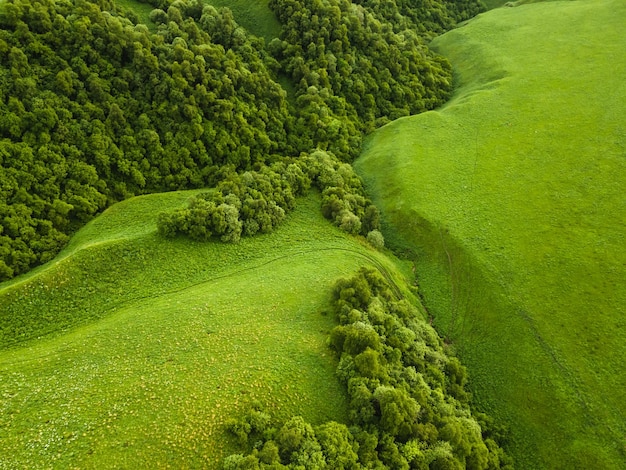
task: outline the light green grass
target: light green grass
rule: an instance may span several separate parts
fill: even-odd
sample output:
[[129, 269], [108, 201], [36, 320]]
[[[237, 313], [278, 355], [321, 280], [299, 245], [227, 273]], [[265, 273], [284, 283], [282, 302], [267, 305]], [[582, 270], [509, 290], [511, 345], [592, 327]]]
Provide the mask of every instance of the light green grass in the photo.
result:
[[433, 46], [453, 62], [458, 90], [452, 100], [439, 111], [400, 120], [380, 129], [370, 138], [357, 167], [386, 216], [386, 239], [414, 256], [423, 296], [439, 330], [453, 343], [470, 372], [472, 389], [478, 405], [512, 427], [510, 449], [521, 468], [626, 468], [626, 416], [626, 321], [624, 317], [626, 302], [626, 114], [626, 35], [626, 3], [616, 0], [553, 2], [494, 10], [435, 40]]
[[487, 8], [487, 9], [491, 9], [500, 7], [509, 2], [507, 1], [509, 0], [483, 0], [483, 2]]
[[166, 241], [154, 234], [156, 212], [182, 203], [192, 192], [141, 196], [113, 206], [81, 230], [58, 258], [28, 275], [0, 285], [0, 324], [22, 331], [20, 344], [4, 329], [0, 354], [0, 468], [217, 468], [220, 458], [238, 448], [225, 432], [226, 419], [240, 416], [254, 400], [262, 403], [279, 420], [298, 413], [314, 423], [345, 419], [345, 393], [334, 375], [335, 362], [326, 346], [327, 335], [335, 322], [326, 314], [333, 282], [364, 265], [384, 265], [393, 276], [401, 276], [386, 258], [338, 230], [320, 216], [318, 195], [300, 201], [297, 209], [275, 233], [242, 240], [240, 244], [197, 243], [182, 239]]
[[[217, 8], [227, 7], [231, 10], [237, 23], [256, 36], [263, 38], [267, 43], [273, 39], [279, 36], [281, 27], [273, 12], [268, 8], [268, 0], [203, 0], [204, 3], [211, 5]], [[151, 29], [155, 29], [155, 24], [151, 21], [149, 16], [154, 7], [146, 3], [140, 2], [136, 0], [114, 0], [117, 4], [134, 12], [139, 18], [141, 22], [145, 24]]]
[[500, 7], [514, 7], [522, 5], [541, 2], [560, 1], [578, 1], [576, 0], [483, 0], [483, 2], [488, 9], [492, 9]]
[[115, 0], [115, 3], [122, 7], [127, 9], [135, 13], [139, 19], [141, 23], [146, 24], [150, 29], [154, 29], [155, 25], [150, 19], [150, 14], [154, 7], [147, 3], [140, 2], [136, 0]]
[[248, 31], [256, 36], [264, 38], [266, 43], [279, 36], [281, 28], [280, 24], [272, 11], [268, 8], [268, 0], [203, 0], [208, 4], [212, 5], [217, 8], [223, 7], [227, 7], [232, 10], [235, 20]]

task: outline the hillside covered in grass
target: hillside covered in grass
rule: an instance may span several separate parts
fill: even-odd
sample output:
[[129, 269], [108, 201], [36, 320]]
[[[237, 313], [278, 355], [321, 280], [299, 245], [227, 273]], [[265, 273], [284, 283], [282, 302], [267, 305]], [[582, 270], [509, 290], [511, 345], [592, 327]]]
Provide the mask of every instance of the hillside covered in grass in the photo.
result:
[[359, 152], [363, 133], [397, 117], [442, 105], [452, 89], [449, 64], [426, 46], [427, 38], [474, 14], [479, 5], [471, 0], [462, 7], [441, 1], [439, 14], [426, 22], [430, 10], [406, 8], [389, 18], [390, 10], [344, 2], [279, 1], [255, 5], [273, 12], [281, 30], [267, 45], [238, 24], [231, 11], [194, 1], [153, 1], [150, 12], [132, 2], [93, 1], [27, 2], [17, 0], [0, 3], [1, 120], [0, 279], [0, 343], [2, 467], [144, 467], [148, 465], [220, 468], [288, 467], [337, 468], [338, 464], [395, 468], [440, 466], [506, 468], [510, 460], [498, 445], [503, 436], [486, 416], [471, 411], [464, 369], [429, 325], [396, 262], [373, 249], [384, 247], [378, 214], [349, 163]]
[[623, 26], [626, 21], [625, 3], [611, 0], [542, 3], [494, 10], [433, 41], [433, 47], [452, 62], [457, 89], [451, 101], [437, 111], [399, 120], [373, 133], [356, 165], [382, 214], [388, 243], [414, 258], [422, 296], [437, 328], [458, 352], [470, 372], [472, 392], [479, 407], [511, 425], [510, 448], [519, 468], [623, 468], [626, 407], [624, 308], [626, 304], [624, 239], [626, 233], [625, 150], [626, 68]]
[[[442, 341], [411, 302], [413, 295], [403, 279], [407, 268], [328, 223], [319, 212], [319, 194], [308, 195], [285, 223], [270, 234], [243, 239], [237, 244], [192, 241], [186, 238], [165, 239], [157, 233], [154, 207], [176, 207], [193, 192], [177, 192], [134, 198], [111, 207], [76, 234], [67, 248], [52, 262], [0, 287], [0, 439], [3, 447], [0, 468], [60, 466], [90, 468], [173, 466], [219, 468], [226, 455], [225, 468], [245, 468], [240, 437], [267, 425], [266, 439], [274, 439], [283, 446], [280, 454], [266, 450], [260, 460], [293, 465], [300, 459], [315, 458], [316, 468], [335, 468], [333, 461], [378, 462], [392, 468], [436, 462], [478, 461], [476, 468], [494, 468], [506, 460], [487, 430], [491, 428], [485, 416], [474, 417], [468, 405], [464, 368], [445, 352]], [[284, 436], [314, 426], [325, 431], [318, 435], [327, 453]], [[232, 426], [256, 411], [254, 428]], [[329, 451], [328, 444], [340, 439], [349, 446]], [[353, 275], [361, 266], [369, 267], [360, 278]], [[284, 431], [270, 434], [269, 427]]]
[[270, 236], [255, 237], [234, 245], [177, 240], [165, 241], [156, 232], [155, 207], [178, 206], [189, 193], [170, 193], [129, 200], [114, 206], [79, 232], [59, 258], [22, 279], [1, 285], [0, 315], [2, 335], [0, 358], [0, 438], [3, 450], [0, 468], [59, 466], [99, 467], [116, 465], [144, 469], [148, 462], [158, 466], [216, 467], [225, 453], [238, 449], [234, 440], [229, 438], [224, 424], [258, 402], [282, 420], [297, 414], [316, 424], [331, 419], [345, 421], [346, 395], [333, 373], [335, 363], [325, 341], [335, 321], [321, 313], [328, 308], [333, 280], [371, 262], [393, 268], [382, 256], [347, 237], [322, 219], [316, 196], [305, 200], [282, 228]]

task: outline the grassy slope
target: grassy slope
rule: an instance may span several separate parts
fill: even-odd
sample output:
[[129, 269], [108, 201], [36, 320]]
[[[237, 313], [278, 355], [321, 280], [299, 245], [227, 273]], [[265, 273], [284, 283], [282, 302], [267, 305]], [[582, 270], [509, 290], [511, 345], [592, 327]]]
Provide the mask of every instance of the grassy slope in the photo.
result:
[[[268, 0], [202, 0], [207, 4], [212, 5], [217, 8], [226, 7], [232, 10], [235, 20], [248, 31], [257, 36], [265, 39], [266, 43], [279, 36], [280, 30], [280, 24], [268, 6]], [[150, 27], [155, 25], [149, 20], [149, 15], [153, 8], [151, 5], [134, 0], [115, 0], [118, 4], [135, 12], [142, 21]]]
[[495, 10], [436, 40], [434, 46], [451, 60], [457, 73], [458, 91], [444, 109], [392, 123], [373, 134], [357, 166], [386, 215], [387, 239], [415, 254], [422, 292], [440, 330], [454, 342], [469, 370], [477, 403], [513, 427], [511, 448], [520, 468], [625, 468], [626, 378], [622, 370], [626, 354], [625, 288], [626, 154], [626, 54], [626, 35], [626, 4], [619, 0], [545, 3]]
[[497, 8], [502, 6], [508, 2], [508, 0], [483, 0], [483, 2], [488, 9], [490, 9]]
[[500, 7], [514, 7], [522, 5], [540, 2], [561, 1], [578, 1], [576, 0], [483, 0], [483, 2], [488, 9], [492, 9]]
[[[319, 314], [326, 308], [334, 280], [372, 262], [391, 266], [386, 258], [346, 236], [320, 217], [318, 196], [301, 200], [295, 212], [274, 234], [242, 240], [241, 244], [197, 243], [182, 239], [165, 241], [154, 233], [156, 211], [177, 206], [189, 196], [188, 192], [138, 197], [113, 206], [78, 233], [60, 257], [24, 277], [0, 285], [0, 325], [13, 327], [0, 336], [0, 468], [78, 467], [83, 468], [131, 468], [162, 467], [215, 468], [221, 456], [237, 448], [224, 432], [224, 421], [243, 412], [254, 399], [262, 402], [280, 419], [297, 413], [314, 422], [344, 418], [345, 394], [334, 376], [335, 364], [326, 347], [326, 334], [333, 325], [332, 317]], [[16, 345], [12, 336], [21, 331], [22, 342]]]
[[154, 28], [154, 24], [150, 19], [150, 12], [155, 8], [148, 3], [144, 3], [136, 0], [115, 0], [115, 3], [125, 8], [134, 12], [138, 17], [141, 22], [145, 24], [150, 28]]
[[211, 4], [217, 8], [224, 7], [230, 8], [237, 23], [256, 36], [264, 38], [267, 43], [279, 36], [281, 27], [273, 12], [268, 7], [268, 0], [205, 0], [206, 4]]

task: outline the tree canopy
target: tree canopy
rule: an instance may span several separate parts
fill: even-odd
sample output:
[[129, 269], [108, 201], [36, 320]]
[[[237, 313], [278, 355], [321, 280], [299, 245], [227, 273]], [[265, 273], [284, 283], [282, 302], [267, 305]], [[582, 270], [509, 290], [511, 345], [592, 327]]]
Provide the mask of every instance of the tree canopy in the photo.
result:
[[197, 1], [170, 6], [155, 34], [125, 18], [112, 2], [60, 1], [44, 0], [35, 3], [15, 0], [0, 5], [0, 138], [0, 280], [11, 277], [52, 258], [66, 242], [69, 234], [112, 202], [140, 193], [210, 186], [216, 183], [215, 175], [225, 164], [243, 172], [277, 154], [290, 154], [287, 133], [291, 119], [283, 89], [272, 78], [270, 67], [274, 65], [258, 39], [250, 37], [235, 23], [229, 11], [205, 7]]

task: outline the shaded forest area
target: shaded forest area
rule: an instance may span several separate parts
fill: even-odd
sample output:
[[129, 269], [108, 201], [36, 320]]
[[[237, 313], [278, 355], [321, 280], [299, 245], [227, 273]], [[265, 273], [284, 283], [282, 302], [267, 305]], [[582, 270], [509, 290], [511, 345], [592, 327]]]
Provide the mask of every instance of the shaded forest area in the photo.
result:
[[[158, 26], [153, 33], [131, 12], [122, 10], [109, 0], [8, 0], [0, 6], [0, 270], [0, 280], [13, 277], [53, 258], [77, 229], [113, 202], [142, 193], [215, 186], [246, 171], [264, 172], [265, 166], [322, 151], [338, 165], [352, 160], [359, 152], [362, 135], [391, 119], [431, 109], [443, 103], [450, 93], [450, 65], [428, 49], [425, 39], [478, 12], [479, 2], [439, 1], [416, 7], [406, 2], [376, 2], [272, 0], [271, 6], [284, 27], [280, 37], [266, 44], [237, 25], [229, 9], [216, 9], [197, 0], [155, 0], [151, 17]], [[334, 191], [343, 209], [327, 211], [338, 225], [354, 227], [348, 220], [362, 211], [341, 194], [346, 191]], [[297, 87], [293, 104], [277, 81], [279, 75], [290, 77]], [[359, 183], [346, 193], [365, 197]]]

